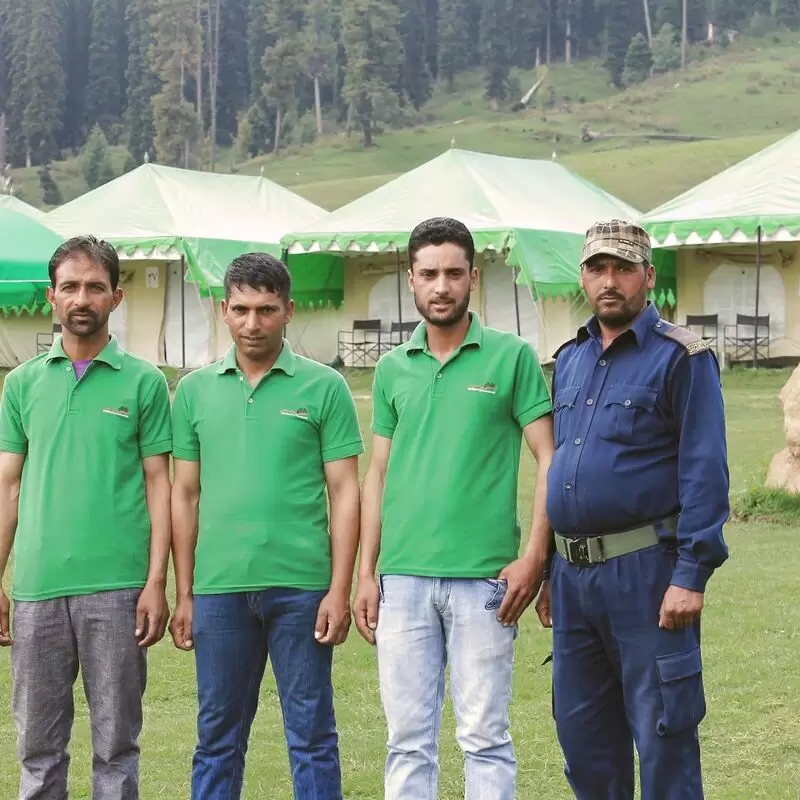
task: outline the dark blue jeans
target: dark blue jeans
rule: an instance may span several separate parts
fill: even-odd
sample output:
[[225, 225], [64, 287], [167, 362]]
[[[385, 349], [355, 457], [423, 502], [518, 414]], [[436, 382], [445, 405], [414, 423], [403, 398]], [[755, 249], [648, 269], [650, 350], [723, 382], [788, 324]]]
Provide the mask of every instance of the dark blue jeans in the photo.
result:
[[658, 628], [659, 612], [677, 557], [666, 545], [661, 544], [593, 566], [577, 567], [554, 555], [552, 586], [554, 713], [558, 737], [565, 756], [567, 778], [577, 800], [634, 800], [634, 742], [640, 756], [641, 800], [702, 800], [703, 795], [698, 727], [706, 712], [701, 660], [699, 624], [674, 631]]
[[193, 631], [199, 700], [198, 741], [193, 760], [192, 800], [237, 800], [241, 795], [249, 734], [257, 708], [260, 687], [268, 655], [273, 667], [284, 722], [295, 800], [342, 800], [341, 776], [331, 677], [333, 647], [319, 645], [313, 637], [317, 610], [326, 592], [276, 588], [257, 592], [195, 596], [194, 601]]

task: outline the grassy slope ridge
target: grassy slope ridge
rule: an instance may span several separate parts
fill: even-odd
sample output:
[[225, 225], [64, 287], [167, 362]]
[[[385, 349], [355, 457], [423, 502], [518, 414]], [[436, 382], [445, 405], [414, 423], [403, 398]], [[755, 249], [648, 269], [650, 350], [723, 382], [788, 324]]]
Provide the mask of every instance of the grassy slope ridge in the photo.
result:
[[[800, 52], [796, 35], [787, 34], [759, 41], [743, 40], [724, 52], [694, 47], [695, 60], [686, 71], [659, 76], [624, 92], [614, 91], [599, 60], [587, 60], [572, 65], [556, 64], [549, 69], [548, 84], [555, 90], [555, 106], [516, 113], [490, 113], [483, 97], [482, 77], [478, 72], [461, 76], [454, 95], [440, 89], [418, 115], [418, 126], [384, 133], [373, 148], [365, 152], [356, 136], [328, 135], [312, 146], [288, 148], [280, 153], [234, 164], [232, 151], [222, 151], [219, 169], [257, 175], [263, 166], [265, 175], [329, 209], [337, 208], [446, 150], [454, 139], [458, 147], [505, 155], [549, 159], [555, 151], [562, 163], [645, 212], [800, 127], [800, 106], [794, 100], [800, 90]], [[66, 201], [87, 190], [77, 159], [54, 163], [52, 172]], [[41, 191], [35, 169], [14, 171], [18, 187], [26, 200], [41, 206]], [[687, 143], [651, 142], [646, 134], [673, 133], [717, 137], [722, 140]], [[594, 131], [624, 133], [625, 137], [587, 144], [580, 141], [580, 128], [586, 122]], [[535, 72], [516, 72], [523, 91], [535, 81]], [[116, 150], [115, 167], [120, 169], [124, 154]]]

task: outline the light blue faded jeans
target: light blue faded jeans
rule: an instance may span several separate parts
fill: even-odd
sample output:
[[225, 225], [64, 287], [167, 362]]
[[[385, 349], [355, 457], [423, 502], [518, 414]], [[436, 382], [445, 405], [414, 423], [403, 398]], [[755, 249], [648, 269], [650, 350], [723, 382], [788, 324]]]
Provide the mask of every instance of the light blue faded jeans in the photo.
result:
[[505, 583], [489, 579], [444, 579], [391, 575], [380, 578], [381, 596], [376, 637], [382, 702], [388, 726], [388, 754], [385, 769], [385, 800], [436, 800], [438, 789], [438, 743], [445, 688], [445, 667], [449, 659], [451, 692], [456, 719], [456, 737], [465, 757], [465, 800], [514, 800], [517, 764], [509, 729], [509, 711], [516, 626], [504, 627], [496, 617], [506, 589]]

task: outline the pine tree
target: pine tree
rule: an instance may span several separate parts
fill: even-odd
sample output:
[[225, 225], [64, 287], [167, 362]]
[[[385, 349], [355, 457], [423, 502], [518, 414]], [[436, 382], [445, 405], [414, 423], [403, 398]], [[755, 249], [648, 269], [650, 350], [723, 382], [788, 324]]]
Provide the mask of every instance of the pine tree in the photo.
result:
[[40, 185], [43, 191], [43, 203], [49, 206], [57, 206], [61, 205], [63, 201], [59, 186], [51, 175], [49, 162], [43, 162], [39, 168], [38, 174]]
[[548, 4], [546, 0], [511, 0], [511, 16], [514, 25], [509, 33], [510, 45], [512, 50], [511, 57], [513, 65], [522, 69], [529, 69], [535, 66], [537, 48], [541, 43], [546, 21]]
[[372, 147], [375, 125], [386, 120], [397, 106], [397, 97], [392, 88], [403, 58], [397, 34], [399, 22], [398, 10], [386, 0], [346, 0], [341, 25], [341, 35], [347, 58], [347, 70], [342, 93], [344, 100], [349, 104], [352, 122], [362, 130], [364, 147]]
[[250, 98], [253, 103], [262, 97], [263, 87], [267, 80], [264, 68], [264, 55], [270, 43], [270, 37], [267, 23], [270, 5], [270, 0], [249, 0], [247, 29], [248, 33], [247, 53], [248, 57], [249, 79], [251, 90]]
[[111, 161], [107, 139], [99, 124], [95, 124], [86, 143], [82, 157], [82, 167], [85, 180], [90, 189], [96, 188], [114, 179], [115, 175]]
[[338, 45], [334, 37], [334, 17], [327, 0], [311, 0], [306, 10], [306, 23], [302, 32], [303, 50], [303, 65], [314, 82], [314, 99], [317, 133], [322, 135], [322, 83], [333, 80], [336, 67]]
[[653, 58], [647, 40], [643, 34], [637, 33], [632, 39], [627, 50], [622, 78], [623, 83], [628, 87], [644, 81], [649, 77], [650, 70], [653, 65]]
[[122, 53], [121, 41], [123, 30], [123, 12], [121, 0], [92, 0], [91, 39], [89, 49], [89, 58], [88, 83], [86, 91], [86, 101], [87, 123], [90, 129], [99, 124], [106, 136], [111, 134], [113, 125], [120, 120], [123, 108], [123, 96], [120, 81], [120, 60]]
[[275, 136], [273, 148], [276, 152], [280, 145], [283, 121], [287, 112], [296, 108], [297, 84], [300, 78], [304, 51], [299, 31], [299, 24], [296, 3], [292, 0], [270, 0], [267, 18], [267, 26], [275, 42], [269, 46], [264, 54], [263, 67], [268, 81], [263, 89], [265, 98], [275, 110]]
[[623, 72], [625, 65], [625, 60], [630, 42], [636, 32], [632, 5], [632, 0], [611, 0], [606, 19], [607, 39], [607, 49], [605, 65], [610, 75], [612, 84], [620, 88], [623, 84]]
[[481, 64], [482, 58], [480, 45], [481, 41], [481, 32], [482, 4], [481, 0], [465, 0], [466, 10], [465, 16], [468, 29], [468, 44], [469, 66], [477, 66]]
[[196, 77], [196, 59], [201, 33], [196, 20], [195, 0], [159, 0], [152, 22], [155, 38], [151, 51], [157, 75], [161, 82], [161, 89], [152, 99], [155, 128], [155, 148], [160, 162], [175, 165], [189, 166], [191, 152], [200, 135], [199, 122], [196, 110], [185, 98], [186, 81], [188, 77]]
[[64, 61], [66, 74], [66, 94], [64, 120], [64, 125], [61, 138], [64, 145], [76, 153], [88, 136], [86, 121], [86, 107], [89, 61], [89, 48], [91, 33], [91, 12], [92, 0], [66, 0], [66, 11], [65, 40], [68, 44], [65, 53]]
[[441, 76], [446, 80], [448, 91], [453, 92], [455, 88], [455, 78], [458, 73], [466, 69], [469, 63], [469, 29], [466, 11], [466, 0], [440, 0], [440, 16], [438, 28], [439, 34], [439, 68]]
[[[707, 32], [707, 15], [706, 3], [701, 0], [688, 0], [687, 11], [687, 25], [689, 41], [697, 41], [705, 39]], [[656, 13], [656, 28], [660, 29], [666, 23], [672, 24], [679, 33], [682, 29], [682, 10], [683, 0], [660, 0]]]
[[408, 99], [413, 107], [417, 110], [431, 97], [431, 77], [427, 61], [426, 0], [403, 0], [400, 4], [400, 28], [404, 59], [402, 70], [401, 89], [402, 97]]
[[28, 100], [22, 119], [23, 133], [36, 163], [43, 163], [59, 155], [56, 138], [62, 129], [66, 89], [65, 72], [61, 57], [60, 36], [63, 26], [60, 0], [31, 0], [32, 12], [26, 71], [26, 81], [28, 92]]
[[438, 79], [439, 73], [438, 55], [439, 53], [439, 33], [438, 28], [440, 0], [425, 0], [426, 61], [429, 74], [434, 80]]
[[220, 37], [220, 64], [218, 94], [218, 139], [221, 144], [229, 144], [237, 132], [237, 115], [241, 110], [246, 109], [250, 95], [247, 49], [247, 0], [224, 0], [221, 7], [222, 15]]
[[28, 48], [31, 24], [31, 8], [29, 4], [16, 2], [16, 0], [8, 0], [3, 27], [6, 32], [10, 34], [10, 48], [8, 66], [8, 93], [6, 109], [7, 113], [7, 147], [6, 156], [8, 163], [19, 165], [30, 165], [30, 149], [23, 133], [23, 118], [29, 95], [27, 67]]
[[729, 29], [738, 29], [748, 20], [749, 4], [739, 0], [713, 0], [712, 7], [712, 20], [716, 26], [724, 30]]
[[126, 120], [128, 131], [128, 148], [136, 163], [142, 164], [146, 153], [153, 159], [155, 153], [154, 149], [155, 129], [153, 114], [152, 100], [158, 89], [158, 80], [153, 70], [151, 54], [155, 41], [155, 35], [150, 21], [155, 13], [155, 0], [130, 0], [126, 14], [126, 22], [128, 41], [128, 64], [126, 73], [128, 102], [126, 114]]
[[508, 82], [511, 63], [508, 42], [508, 32], [511, 28], [510, 7], [509, 0], [484, 0], [481, 25], [482, 33], [481, 50], [486, 76], [486, 96], [497, 110], [499, 103], [508, 97]]
[[793, 30], [797, 29], [800, 25], [800, 9], [798, 0], [774, 0], [773, 7], [773, 15], [777, 23]]
[[654, 72], [663, 73], [679, 68], [681, 63], [680, 37], [677, 30], [667, 22], [653, 39], [652, 50]]

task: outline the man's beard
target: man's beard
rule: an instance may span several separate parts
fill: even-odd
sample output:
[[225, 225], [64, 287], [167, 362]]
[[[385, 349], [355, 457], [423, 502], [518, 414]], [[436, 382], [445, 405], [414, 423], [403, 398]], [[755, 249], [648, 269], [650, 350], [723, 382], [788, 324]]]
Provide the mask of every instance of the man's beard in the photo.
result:
[[643, 296], [635, 296], [630, 298], [626, 301], [623, 297], [617, 294], [605, 295], [621, 301], [622, 301], [615, 310], [601, 311], [600, 307], [599, 298], [596, 302], [594, 313], [597, 319], [606, 326], [611, 329], [619, 329], [624, 328], [631, 324], [639, 315], [646, 305], [647, 301], [646, 291]]
[[465, 297], [459, 302], [453, 302], [449, 307], [448, 312], [443, 315], [432, 315], [428, 307], [421, 304], [415, 293], [414, 298], [415, 304], [418, 311], [425, 321], [437, 327], [445, 328], [452, 327], [459, 323], [467, 312], [470, 304], [470, 293], [467, 293]]
[[77, 311], [70, 312], [61, 322], [64, 328], [71, 334], [80, 338], [88, 338], [94, 336], [103, 328], [107, 321], [108, 317], [102, 317], [93, 311], [87, 310], [80, 310], [85, 316], [79, 317]]

